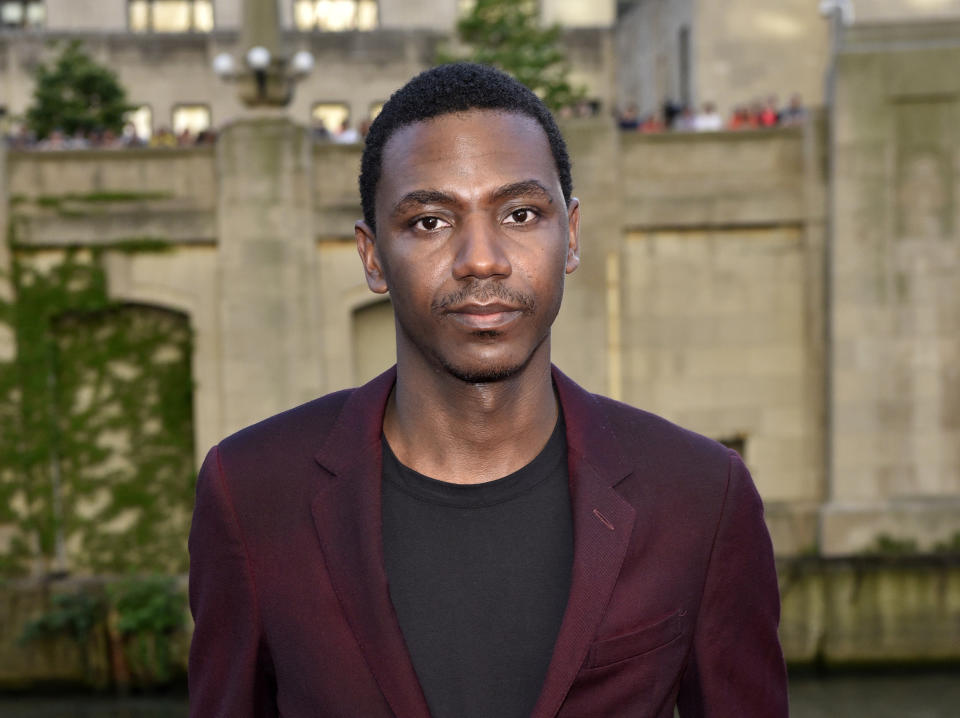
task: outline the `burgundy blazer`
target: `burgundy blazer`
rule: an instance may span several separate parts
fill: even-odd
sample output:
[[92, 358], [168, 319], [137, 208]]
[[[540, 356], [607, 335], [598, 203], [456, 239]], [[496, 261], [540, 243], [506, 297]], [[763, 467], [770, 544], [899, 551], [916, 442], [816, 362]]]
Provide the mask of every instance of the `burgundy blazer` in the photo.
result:
[[[779, 600], [771, 543], [762, 516], [762, 505], [748, 472], [735, 452], [657, 417], [585, 391], [554, 368], [554, 377], [566, 424], [575, 548], [570, 595], [548, 672], [532, 717], [592, 718], [617, 716], [671, 718], [678, 700], [682, 717], [777, 718], [787, 715], [786, 674], [778, 638]], [[190, 655], [189, 675], [191, 718], [245, 718], [275, 716], [290, 718], [430, 718], [389, 596], [381, 540], [381, 427], [385, 404], [396, 377], [392, 369], [361, 388], [331, 394], [240, 431], [211, 450], [200, 472], [190, 540], [190, 603], [196, 624]]]

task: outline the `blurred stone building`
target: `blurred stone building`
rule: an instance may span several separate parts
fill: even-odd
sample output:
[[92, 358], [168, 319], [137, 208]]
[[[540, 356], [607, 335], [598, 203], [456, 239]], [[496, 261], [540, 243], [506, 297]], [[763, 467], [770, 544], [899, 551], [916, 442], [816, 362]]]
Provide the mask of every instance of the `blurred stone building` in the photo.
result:
[[[854, 2], [856, 15], [831, 27], [812, 2], [752, 3], [663, 0], [595, 4], [542, 0], [543, 17], [563, 23], [576, 75], [603, 111], [565, 122], [583, 214], [583, 267], [571, 278], [553, 342], [557, 363], [585, 386], [663, 415], [738, 448], [755, 474], [779, 555], [864, 553], [886, 539], [929, 551], [960, 537], [960, 206], [958, 117], [960, 2]], [[434, 48], [450, 35], [460, 4], [409, 0], [294, 0], [280, 2], [288, 49], [309, 49], [317, 59], [316, 71], [300, 85], [286, 118], [246, 117], [233, 91], [208, 68], [223, 49], [239, 55], [238, 3], [221, 0], [0, 0], [0, 97], [10, 115], [22, 112], [30, 99], [30, 68], [48, 52], [48, 40], [80, 36], [95, 55], [118, 71], [148, 128], [211, 123], [223, 129], [217, 147], [65, 152], [11, 151], [0, 157], [0, 217], [19, 262], [51, 268], [71, 249], [98, 250], [111, 298], [174, 313], [192, 331], [193, 458], [230, 431], [315, 396], [364, 381], [393, 362], [390, 302], [367, 292], [357, 260], [351, 229], [360, 212], [356, 186], [360, 145], [314, 144], [307, 128], [335, 107], [352, 122], [366, 117], [406, 78], [428, 65]], [[665, 95], [729, 107], [744, 96], [790, 89], [827, 108], [799, 126], [737, 133], [620, 133], [608, 117], [616, 102], [656, 103]], [[103, 494], [80, 507], [94, 524], [107, 499]], [[146, 238], [167, 251], [131, 251]], [[13, 339], [0, 331], [0, 349], [11, 356]]]
[[[32, 88], [31, 71], [38, 61], [52, 54], [51, 42], [79, 37], [93, 56], [117, 72], [133, 103], [141, 109], [134, 118], [142, 136], [166, 126], [178, 134], [185, 128], [197, 132], [236, 117], [242, 109], [233, 87], [222, 82], [210, 69], [214, 57], [223, 51], [238, 54], [242, 2], [235, 0], [0, 0], [0, 105], [9, 116], [22, 113], [29, 104]], [[328, 130], [337, 130], [344, 120], [355, 128], [375, 113], [392, 92], [414, 74], [430, 66], [438, 45], [449, 40], [465, 4], [463, 0], [277, 0], [287, 49], [310, 51], [316, 59], [315, 71], [300, 85], [289, 111], [292, 119], [307, 126], [321, 119]], [[587, 88], [590, 100], [608, 108], [614, 99], [614, 40], [615, 6], [613, 0], [585, 3], [568, 0], [542, 0], [540, 5], [543, 21], [560, 23], [566, 30], [565, 43], [574, 68], [572, 79]]]
[[[556, 364], [586, 387], [654, 412], [731, 445], [744, 455], [762, 495], [779, 562], [783, 603], [781, 637], [790, 660], [823, 663], [958, 659], [956, 550], [960, 539], [960, 144], [960, 0], [860, 0], [847, 4], [843, 21], [821, 19], [815, 0], [643, 0], [597, 3], [541, 0], [543, 19], [562, 22], [575, 74], [601, 112], [562, 120], [582, 208], [582, 266], [569, 280], [552, 341]], [[248, 113], [209, 67], [220, 51], [240, 56], [239, 3], [226, 0], [0, 0], [0, 102], [9, 118], [29, 104], [32, 66], [52, 53], [49, 41], [79, 37], [128, 87], [142, 131], [219, 128], [216, 146], [54, 151], [0, 150], [0, 310], [19, 291], [19, 310], [0, 312], [0, 427], [29, 425], [56, 440], [21, 442], [31, 453], [0, 437], [0, 572], [87, 574], [121, 569], [182, 571], [195, 465], [220, 437], [272, 413], [370, 378], [393, 362], [393, 316], [389, 300], [367, 291], [351, 232], [360, 210], [356, 181], [362, 145], [314, 142], [314, 122], [360, 124], [449, 37], [462, 3], [451, 0], [280, 0], [287, 49], [309, 49], [318, 61], [285, 113]], [[800, 92], [811, 111], [800, 125], [740, 132], [620, 132], [609, 115], [618, 104], [654, 111], [664, 102], [716, 102], [724, 115], [739, 102]], [[14, 366], [37, 331], [48, 333], [49, 353], [29, 353], [36, 366]], [[0, 661], [19, 650], [9, 629], [0, 633]], [[24, 621], [31, 608], [14, 590], [7, 601]], [[0, 665], [0, 684], [22, 677]], [[28, 313], [59, 303], [41, 322]], [[941, 556], [872, 557], [900, 551]]]

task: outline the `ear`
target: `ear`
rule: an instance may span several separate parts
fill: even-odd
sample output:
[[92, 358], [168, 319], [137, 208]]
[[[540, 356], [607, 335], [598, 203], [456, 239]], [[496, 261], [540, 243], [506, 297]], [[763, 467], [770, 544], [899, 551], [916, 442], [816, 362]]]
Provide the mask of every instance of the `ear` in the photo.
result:
[[580, 219], [579, 200], [575, 197], [570, 200], [568, 207], [568, 242], [565, 269], [566, 273], [569, 274], [576, 270], [580, 263], [580, 254], [579, 235]]
[[380, 259], [377, 250], [375, 234], [364, 220], [355, 222], [355, 236], [357, 247], [364, 269], [365, 277], [370, 290], [379, 294], [387, 293], [388, 288]]

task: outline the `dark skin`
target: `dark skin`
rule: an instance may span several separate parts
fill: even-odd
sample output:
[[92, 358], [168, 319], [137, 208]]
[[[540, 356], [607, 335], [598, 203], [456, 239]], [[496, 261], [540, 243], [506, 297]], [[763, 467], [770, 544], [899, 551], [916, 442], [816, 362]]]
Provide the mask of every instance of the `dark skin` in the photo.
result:
[[401, 462], [424, 475], [463, 485], [502, 478], [529, 463], [544, 446], [557, 421], [558, 409], [550, 372], [550, 328], [560, 307], [565, 276], [579, 265], [579, 202], [565, 203], [547, 137], [535, 119], [516, 113], [476, 110], [434, 118], [401, 128], [386, 143], [375, 205], [378, 233], [360, 220], [354, 230], [368, 285], [376, 294], [390, 292], [396, 316], [398, 374], [384, 417], [384, 434]]

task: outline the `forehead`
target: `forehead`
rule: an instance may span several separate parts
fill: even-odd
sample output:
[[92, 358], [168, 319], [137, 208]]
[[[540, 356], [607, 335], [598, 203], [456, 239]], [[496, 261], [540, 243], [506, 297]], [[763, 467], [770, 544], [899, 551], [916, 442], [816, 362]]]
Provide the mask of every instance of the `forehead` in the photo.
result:
[[384, 147], [377, 201], [378, 206], [415, 189], [432, 188], [469, 195], [517, 181], [536, 179], [561, 196], [558, 173], [546, 134], [536, 119], [524, 114], [489, 110], [473, 110], [468, 112], [443, 115], [402, 127], [393, 134]]

